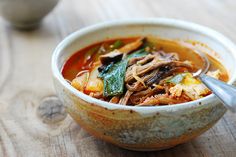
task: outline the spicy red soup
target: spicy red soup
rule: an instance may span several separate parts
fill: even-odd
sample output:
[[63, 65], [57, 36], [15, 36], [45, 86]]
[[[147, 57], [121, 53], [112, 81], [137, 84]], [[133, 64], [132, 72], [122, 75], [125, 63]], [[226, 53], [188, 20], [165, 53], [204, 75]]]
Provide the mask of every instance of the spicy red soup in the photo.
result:
[[[123, 105], [142, 106], [168, 105], [186, 102], [198, 99], [208, 95], [211, 93], [200, 81], [192, 76], [192, 72], [193, 72], [201, 68], [203, 64], [202, 58], [197, 54], [193, 48], [185, 45], [180, 42], [150, 37], [133, 37], [131, 38], [127, 38], [108, 40], [93, 44], [80, 50], [70, 57], [63, 67], [62, 72], [64, 78], [68, 80], [76, 89], [98, 99]], [[210, 68], [207, 74], [211, 76], [224, 81], [228, 81], [228, 76], [224, 67], [215, 59], [209, 56], [211, 64]]]

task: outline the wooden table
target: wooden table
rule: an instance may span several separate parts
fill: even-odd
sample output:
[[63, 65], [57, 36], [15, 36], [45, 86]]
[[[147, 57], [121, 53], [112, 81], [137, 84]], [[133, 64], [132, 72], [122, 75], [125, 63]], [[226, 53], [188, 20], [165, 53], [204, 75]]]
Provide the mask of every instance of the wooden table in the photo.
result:
[[1, 18], [0, 23], [0, 131], [0, 156], [4, 156], [13, 157], [17, 156], [38, 157], [44, 156], [57, 157], [67, 156], [96, 157], [126, 157], [158, 156], [165, 157], [196, 157], [200, 156], [223, 157], [232, 157], [236, 156], [236, 114], [228, 113], [211, 129], [199, 137], [192, 141], [178, 146], [174, 148], [157, 152], [136, 152], [125, 150], [99, 140], [89, 135], [74, 122], [70, 117], [63, 114], [63, 109], [55, 96], [52, 80], [50, 62], [52, 53], [57, 44], [66, 36], [70, 33], [83, 27], [100, 22], [109, 20], [140, 17], [165, 17], [176, 18], [191, 21], [211, 27], [221, 32], [236, 42], [236, 0], [63, 0], [58, 6], [44, 21], [40, 28], [32, 31], [20, 31], [9, 27]]

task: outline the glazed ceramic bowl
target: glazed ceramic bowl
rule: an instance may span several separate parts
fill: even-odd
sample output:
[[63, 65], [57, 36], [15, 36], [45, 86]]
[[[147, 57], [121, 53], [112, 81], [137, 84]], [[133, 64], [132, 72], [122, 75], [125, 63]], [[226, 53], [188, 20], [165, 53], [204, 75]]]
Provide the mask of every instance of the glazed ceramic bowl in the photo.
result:
[[9, 23], [18, 28], [25, 29], [30, 29], [35, 27], [38, 26], [41, 20], [56, 6], [59, 0], [0, 0], [0, 12], [3, 18], [7, 20]]
[[127, 149], [144, 151], [145, 150], [156, 150], [165, 149], [188, 141], [198, 136], [213, 126], [225, 113], [226, 109], [213, 94], [198, 100], [181, 104], [166, 106], [144, 107], [123, 106], [98, 100], [82, 93], [75, 89], [65, 80], [61, 74], [61, 70], [66, 60], [79, 49], [100, 41], [112, 38], [153, 35], [162, 38], [199, 41], [205, 44], [199, 44], [199, 47], [207, 47], [202, 45], [208, 45], [212, 50], [209, 49], [205, 51], [219, 60], [225, 66], [229, 73], [230, 77], [229, 84], [232, 84], [236, 79], [236, 47], [230, 40], [213, 30], [196, 24], [172, 19], [138, 19], [136, 20], [115, 21], [96, 25], [82, 29], [72, 34], [61, 42], [54, 52], [52, 60], [52, 67], [56, 91], [61, 100], [63, 101], [67, 111], [76, 122], [88, 132], [96, 137], [119, 146]]

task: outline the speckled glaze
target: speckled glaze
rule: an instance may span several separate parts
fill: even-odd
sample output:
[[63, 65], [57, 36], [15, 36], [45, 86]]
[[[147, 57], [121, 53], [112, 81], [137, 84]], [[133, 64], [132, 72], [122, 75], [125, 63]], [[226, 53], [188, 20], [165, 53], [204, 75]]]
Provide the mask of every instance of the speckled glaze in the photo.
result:
[[206, 97], [195, 101], [171, 106], [143, 107], [138, 107], [124, 106], [101, 101], [90, 97], [78, 91], [69, 85], [63, 78], [60, 72], [65, 61], [76, 51], [83, 47], [102, 40], [111, 38], [135, 36], [140, 35], [153, 35], [162, 38], [187, 40], [191, 39], [205, 43], [215, 51], [204, 50], [208, 53], [218, 58], [227, 69], [230, 75], [230, 79], [229, 83], [232, 84], [236, 79], [236, 62], [236, 48], [234, 44], [222, 35], [208, 28], [191, 23], [170, 19], [138, 19], [136, 20], [116, 21], [97, 25], [86, 28], [74, 33], [61, 42], [54, 52], [52, 60], [52, 66], [55, 85], [57, 93], [63, 102], [68, 112], [77, 123], [91, 134], [101, 139], [127, 149], [143, 151], [159, 150], [169, 148], [192, 139], [198, 136], [210, 128], [223, 116], [226, 111], [225, 107], [212, 95]]

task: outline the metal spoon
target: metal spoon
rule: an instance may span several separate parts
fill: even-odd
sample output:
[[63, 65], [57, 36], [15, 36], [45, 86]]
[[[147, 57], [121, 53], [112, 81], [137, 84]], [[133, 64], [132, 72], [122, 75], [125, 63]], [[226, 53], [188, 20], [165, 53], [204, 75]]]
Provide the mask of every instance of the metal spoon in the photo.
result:
[[230, 111], [235, 112], [236, 112], [236, 87], [235, 87], [232, 85], [226, 84], [226, 83], [209, 76], [208, 76], [204, 74], [208, 71], [210, 64], [210, 63], [208, 59], [205, 54], [199, 51], [196, 51], [202, 58], [204, 60], [204, 64], [203, 68], [194, 73], [193, 74], [194, 77], [198, 77], [213, 93], [217, 96], [227, 109], [228, 108]]

